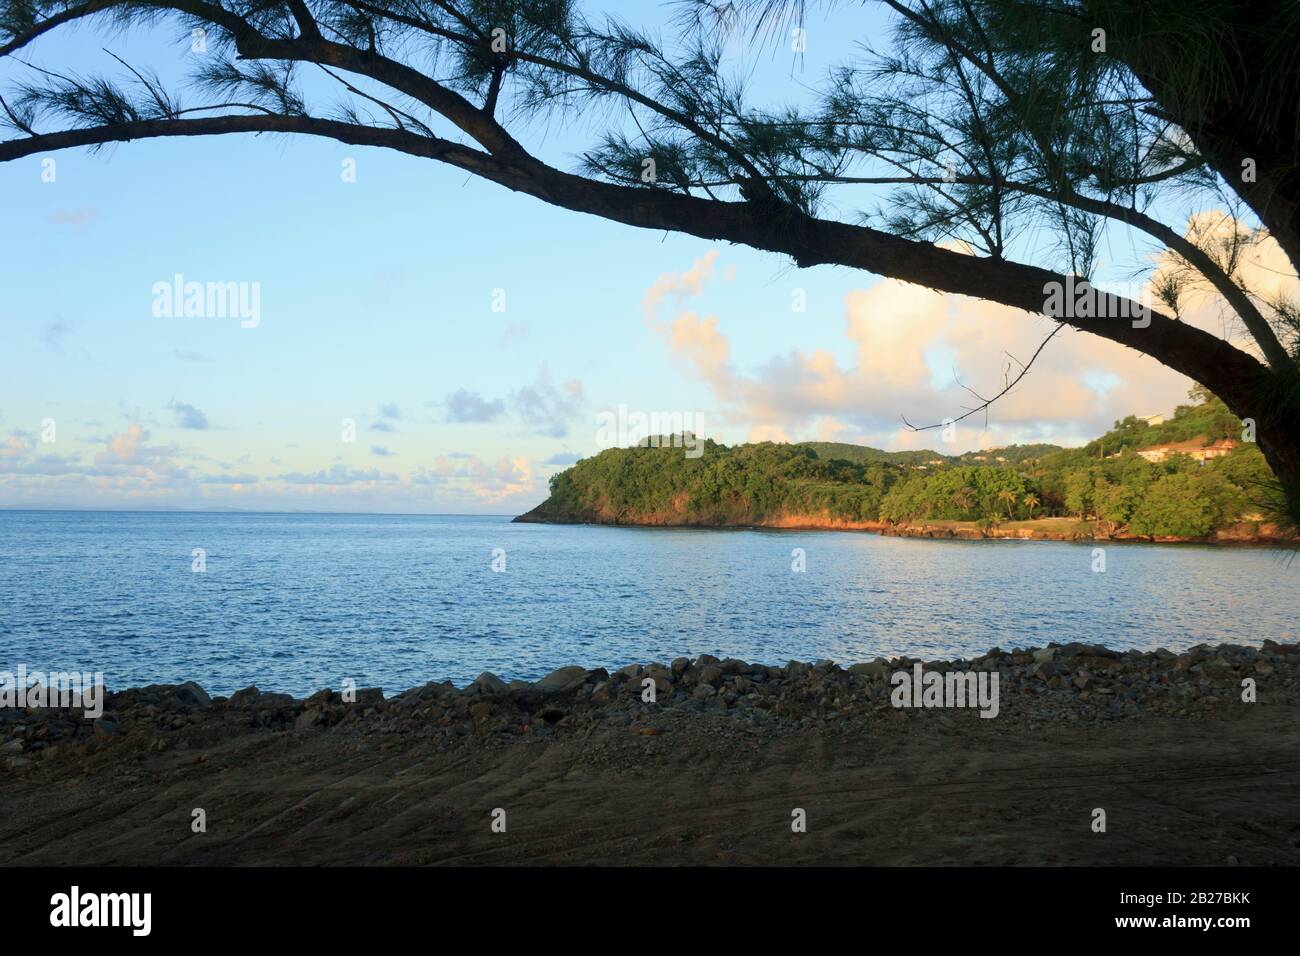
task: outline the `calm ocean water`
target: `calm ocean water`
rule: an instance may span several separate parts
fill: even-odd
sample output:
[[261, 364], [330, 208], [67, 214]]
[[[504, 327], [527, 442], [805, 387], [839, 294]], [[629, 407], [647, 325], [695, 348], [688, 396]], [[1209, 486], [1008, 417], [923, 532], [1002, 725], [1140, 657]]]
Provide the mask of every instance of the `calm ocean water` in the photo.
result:
[[[0, 670], [101, 670], [111, 688], [194, 679], [215, 694], [250, 685], [302, 695], [350, 678], [391, 692], [442, 678], [461, 684], [487, 669], [503, 677], [533, 679], [565, 664], [613, 666], [706, 653], [772, 663], [829, 658], [845, 663], [904, 653], [929, 657], [971, 656], [991, 648], [1083, 639], [1117, 647], [1180, 649], [1202, 641], [1246, 643], [1300, 639], [1300, 564], [1269, 550], [1130, 545], [1106, 547], [1106, 572], [1093, 573], [1092, 546], [1049, 542], [938, 542], [842, 533], [638, 529], [512, 524], [505, 517], [35, 512], [0, 511]], [[806, 552], [806, 573], [791, 573], [794, 548]], [[206, 551], [206, 572], [192, 572], [194, 548]], [[506, 571], [490, 570], [495, 548], [505, 549]]]

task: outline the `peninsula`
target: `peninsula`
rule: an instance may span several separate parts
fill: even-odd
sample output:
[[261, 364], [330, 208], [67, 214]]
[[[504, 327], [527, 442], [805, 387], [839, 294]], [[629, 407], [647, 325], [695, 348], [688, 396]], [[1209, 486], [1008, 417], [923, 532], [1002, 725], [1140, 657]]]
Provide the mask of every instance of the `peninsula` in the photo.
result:
[[1277, 515], [1273, 476], [1244, 423], [1204, 389], [1194, 389], [1192, 404], [1179, 406], [1168, 419], [1124, 418], [1105, 434], [1080, 448], [1044, 444], [1022, 445], [951, 455], [928, 450], [896, 452], [833, 442], [726, 444], [705, 441], [703, 455], [689, 457], [667, 440], [605, 450], [552, 477], [548, 499], [515, 521], [625, 525], [859, 530], [924, 537], [1249, 543], [1295, 541]]

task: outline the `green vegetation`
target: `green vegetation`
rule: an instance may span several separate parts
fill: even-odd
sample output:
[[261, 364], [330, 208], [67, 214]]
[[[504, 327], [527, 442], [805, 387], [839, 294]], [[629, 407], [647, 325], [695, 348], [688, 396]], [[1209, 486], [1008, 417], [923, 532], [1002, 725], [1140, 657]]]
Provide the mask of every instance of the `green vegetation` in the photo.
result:
[[1159, 444], [1180, 443], [1200, 438], [1205, 446], [1223, 439], [1240, 440], [1242, 431], [1242, 422], [1228, 410], [1225, 405], [1201, 386], [1194, 386], [1188, 394], [1196, 403], [1177, 407], [1172, 418], [1158, 425], [1151, 425], [1141, 418], [1130, 416], [1115, 423], [1111, 432], [1083, 447], [1091, 457], [1110, 455], [1126, 449], [1144, 448]]
[[862, 464], [885, 463], [908, 466], [930, 465], [936, 462], [953, 463], [959, 459], [928, 450], [915, 450], [890, 452], [866, 446], [835, 442], [818, 442], [800, 442], [800, 447], [809, 448], [821, 459], [840, 459]]
[[[889, 452], [837, 443], [722, 445], [707, 441], [702, 457], [690, 459], [678, 447], [609, 449], [551, 478], [551, 497], [533, 513], [535, 517], [627, 522], [713, 524], [772, 523], [789, 516], [903, 524], [949, 521], [976, 522], [980, 525], [1068, 516], [1105, 532], [1152, 536], [1200, 537], [1271, 511], [1276, 483], [1256, 445], [1241, 441], [1242, 425], [1219, 400], [1198, 387], [1190, 393], [1195, 403], [1178, 407], [1170, 420], [1154, 425], [1133, 416], [1117, 422], [1111, 432], [1078, 449], [1033, 444], [951, 457], [930, 451]], [[1229, 453], [1201, 462], [1186, 454], [1172, 454], [1160, 461], [1147, 461], [1137, 450], [1186, 441], [1196, 448], [1230, 438], [1240, 442]]]
[[629, 520], [655, 516], [673, 516], [686, 523], [758, 523], [782, 513], [823, 514], [850, 521], [873, 521], [878, 517], [883, 496], [902, 469], [886, 463], [867, 464], [819, 457], [812, 447], [767, 442], [729, 447], [708, 441], [700, 458], [686, 458], [680, 448], [639, 447], [607, 450], [551, 478], [551, 496], [537, 514]]

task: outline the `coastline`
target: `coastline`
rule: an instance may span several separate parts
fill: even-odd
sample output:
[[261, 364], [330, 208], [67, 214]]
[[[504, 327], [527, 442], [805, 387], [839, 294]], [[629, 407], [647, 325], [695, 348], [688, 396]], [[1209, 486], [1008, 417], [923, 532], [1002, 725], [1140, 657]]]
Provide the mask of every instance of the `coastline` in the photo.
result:
[[624, 516], [596, 514], [540, 514], [540, 507], [512, 518], [513, 523], [592, 525], [596, 526], [728, 530], [851, 531], [889, 536], [941, 540], [994, 540], [1161, 544], [1191, 544], [1254, 547], [1300, 547], [1300, 537], [1280, 533], [1274, 526], [1243, 524], [1220, 530], [1210, 536], [1144, 536], [1097, 528], [1095, 523], [1062, 518], [1015, 521], [984, 527], [969, 521], [939, 521], [920, 524], [896, 524], [884, 521], [855, 521], [814, 514], [783, 514], [758, 522], [747, 520], [725, 521], [686, 518], [680, 514]]
[[[465, 688], [434, 682], [390, 696], [372, 687], [348, 702], [331, 690], [300, 699], [253, 689], [211, 698], [197, 684], [159, 685], [110, 693], [104, 717], [92, 723], [69, 711], [0, 709], [1, 865], [70, 863], [105, 864], [749, 863], [1146, 864], [1300, 863], [1293, 791], [1300, 771], [1300, 645], [1265, 641], [1262, 647], [1200, 645], [1183, 653], [1126, 651], [1075, 643], [1001, 651], [957, 661], [790, 662], [781, 666], [702, 657], [608, 669], [567, 666], [532, 684], [484, 674]], [[890, 675], [919, 665], [928, 671], [998, 675], [1000, 706], [993, 720], [971, 707], [895, 707]], [[1090, 811], [1109, 806], [1118, 839], [1101, 839], [1088, 828]], [[809, 812], [808, 840], [790, 840], [791, 807]], [[490, 831], [488, 813], [499, 806], [511, 814], [510, 837]], [[192, 833], [189, 815], [204, 807], [209, 829]], [[1257, 687], [1257, 702], [1241, 700], [1247, 678]], [[647, 679], [657, 688], [655, 704], [642, 700]]]

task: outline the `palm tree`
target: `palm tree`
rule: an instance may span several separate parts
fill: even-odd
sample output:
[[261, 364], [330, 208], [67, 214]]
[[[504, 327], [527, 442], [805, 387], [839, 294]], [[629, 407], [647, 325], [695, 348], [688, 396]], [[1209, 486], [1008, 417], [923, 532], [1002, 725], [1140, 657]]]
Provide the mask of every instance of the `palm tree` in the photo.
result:
[[1032, 519], [1034, 510], [1039, 506], [1040, 502], [1039, 498], [1035, 495], [1031, 493], [1024, 496], [1023, 503], [1029, 511], [1030, 517]]
[[1012, 517], [1012, 509], [1017, 499], [1016, 492], [1009, 490], [999, 491], [997, 496], [998, 500], [1002, 501], [1006, 504], [1009, 521]]

